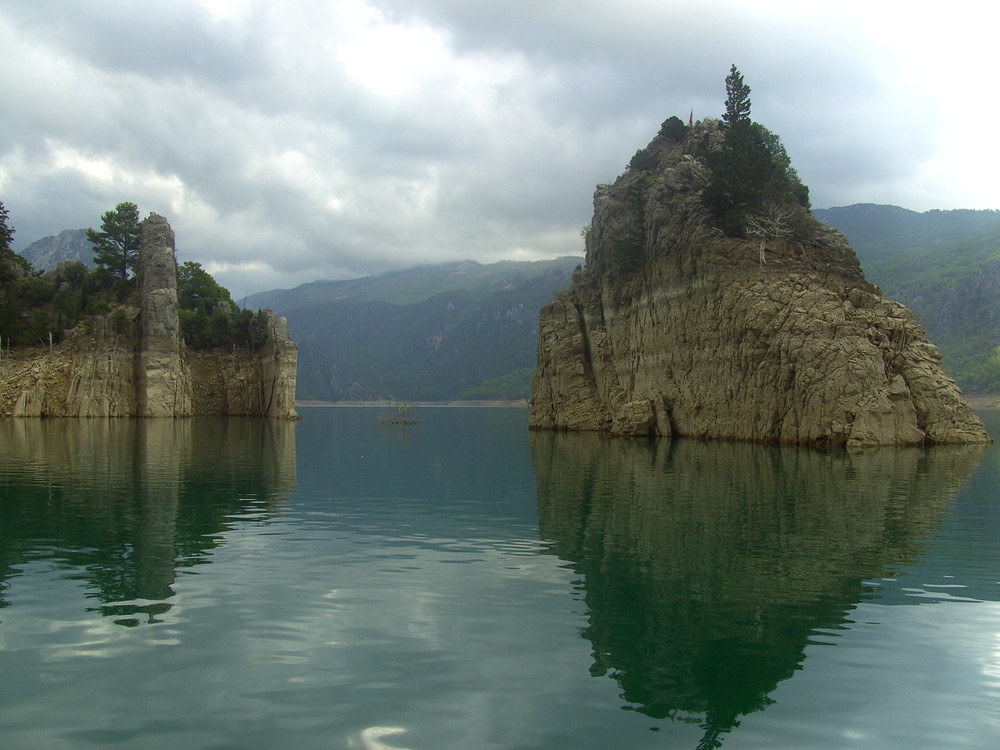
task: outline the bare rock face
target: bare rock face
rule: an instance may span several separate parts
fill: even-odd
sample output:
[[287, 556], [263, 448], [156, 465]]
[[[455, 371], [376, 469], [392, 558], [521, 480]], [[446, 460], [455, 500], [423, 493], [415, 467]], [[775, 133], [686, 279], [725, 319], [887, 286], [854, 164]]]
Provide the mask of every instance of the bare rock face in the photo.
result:
[[841, 234], [817, 222], [803, 210], [790, 237], [766, 242], [728, 238], [712, 228], [699, 195], [708, 178], [699, 157], [702, 140], [719, 137], [716, 122], [698, 123], [684, 140], [655, 139], [648, 148], [658, 161], [654, 170], [631, 171], [595, 193], [593, 222], [586, 235], [586, 268], [578, 271], [571, 286], [541, 311], [537, 369], [533, 385], [529, 425], [534, 429], [594, 430], [629, 435], [671, 435], [801, 444], [892, 445], [989, 442], [990, 438], [953, 380], [941, 367], [941, 357], [908, 310], [865, 280], [856, 256]]
[[191, 414], [190, 375], [182, 355], [178, 312], [177, 277], [174, 234], [165, 218], [154, 213], [141, 223], [141, 245], [139, 255], [139, 274], [141, 285], [141, 348], [138, 361], [139, 417], [187, 416]]
[[268, 329], [269, 333], [268, 340], [258, 355], [261, 363], [261, 383], [259, 415], [280, 418], [294, 418], [296, 414], [294, 407], [294, 397], [297, 374], [297, 344], [291, 339], [286, 318], [275, 316], [271, 311], [267, 310]]
[[225, 352], [188, 352], [193, 384], [192, 395], [194, 412], [200, 414], [246, 416], [263, 416], [281, 419], [298, 419], [294, 404], [297, 364], [297, 345], [290, 338], [285, 318], [279, 318], [266, 310], [269, 335], [268, 342], [257, 352], [239, 351]]

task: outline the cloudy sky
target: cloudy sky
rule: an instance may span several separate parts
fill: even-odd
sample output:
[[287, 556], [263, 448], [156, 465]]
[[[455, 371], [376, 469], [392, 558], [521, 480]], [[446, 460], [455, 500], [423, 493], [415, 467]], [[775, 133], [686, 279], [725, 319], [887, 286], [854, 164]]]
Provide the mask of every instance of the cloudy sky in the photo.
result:
[[17, 248], [64, 229], [99, 225], [101, 214], [123, 200], [167, 216], [177, 235], [178, 259], [199, 261], [236, 295], [447, 260], [534, 259], [581, 253], [580, 228], [590, 221], [594, 185], [612, 180], [669, 115], [721, 116], [729, 65], [736, 63], [752, 89], [752, 117], [781, 136], [817, 208], [864, 202], [889, 203], [913, 209], [1000, 208], [1000, 150], [996, 146], [995, 36], [1000, 6], [990, 0], [923, 5], [893, 0], [758, 0], [169, 0], [4, 0], [0, 6], [0, 97], [0, 199], [9, 211]]

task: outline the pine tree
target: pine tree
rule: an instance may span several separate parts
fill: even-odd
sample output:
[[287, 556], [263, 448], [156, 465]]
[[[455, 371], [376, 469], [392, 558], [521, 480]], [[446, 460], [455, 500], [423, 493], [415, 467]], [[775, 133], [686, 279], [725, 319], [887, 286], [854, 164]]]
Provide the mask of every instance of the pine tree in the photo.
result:
[[137, 260], [141, 236], [138, 207], [133, 203], [125, 202], [118, 204], [114, 209], [103, 214], [101, 228], [99, 232], [91, 228], [87, 228], [87, 238], [94, 246], [94, 262], [124, 280], [128, 279], [129, 271], [133, 269]]
[[726, 110], [722, 117], [724, 124], [723, 128], [727, 135], [745, 126], [749, 126], [751, 103], [749, 96], [751, 90], [749, 86], [745, 84], [742, 75], [733, 63], [729, 74], [725, 80], [727, 97], [725, 103]]
[[801, 183], [778, 136], [750, 118], [750, 87], [746, 85], [739, 70], [733, 65], [725, 81], [727, 94], [722, 129], [725, 138], [721, 146], [705, 155], [712, 174], [711, 180], [702, 193], [703, 202], [711, 211], [717, 227], [730, 236], [745, 237], [750, 219], [768, 215], [787, 203], [808, 208], [808, 190]]

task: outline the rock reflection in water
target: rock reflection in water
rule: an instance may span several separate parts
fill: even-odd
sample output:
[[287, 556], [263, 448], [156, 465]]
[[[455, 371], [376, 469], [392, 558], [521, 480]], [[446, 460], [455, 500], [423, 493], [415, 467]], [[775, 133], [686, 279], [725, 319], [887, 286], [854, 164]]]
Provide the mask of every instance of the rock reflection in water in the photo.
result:
[[129, 627], [167, 612], [177, 569], [203, 562], [231, 517], [251, 506], [265, 518], [275, 511], [294, 487], [296, 475], [294, 423], [268, 419], [199, 417], [188, 419], [120, 419], [0, 420], [0, 440], [6, 460], [0, 478], [0, 605], [5, 581], [28, 561], [46, 560], [87, 582], [88, 596], [98, 601], [93, 608]]
[[866, 594], [863, 582], [915, 557], [950, 502], [983, 458], [984, 446], [878, 449], [860, 453], [828, 453], [808, 449], [719, 442], [614, 439], [587, 433], [532, 433], [541, 537], [581, 575], [589, 624], [583, 633], [593, 644], [593, 675], [615, 677], [629, 706], [652, 717], [698, 722], [705, 732], [701, 747], [717, 747], [742, 716], [765, 708], [776, 685], [799, 669], [813, 632], [843, 628], [848, 610]]

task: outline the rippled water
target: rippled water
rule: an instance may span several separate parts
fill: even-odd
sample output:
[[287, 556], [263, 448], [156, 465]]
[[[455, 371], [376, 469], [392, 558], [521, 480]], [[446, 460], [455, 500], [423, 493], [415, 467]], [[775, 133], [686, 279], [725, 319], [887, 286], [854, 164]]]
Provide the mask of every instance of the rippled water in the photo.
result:
[[[691, 441], [616, 440], [592, 435], [529, 434], [520, 409], [420, 409], [416, 425], [385, 427], [374, 408], [314, 408], [297, 425], [245, 419], [141, 420], [0, 420], [0, 747], [6, 748], [708, 748], [995, 748], [1000, 742], [1000, 448], [884, 449], [855, 454]], [[997, 413], [985, 413], [992, 434], [1000, 435]]]

